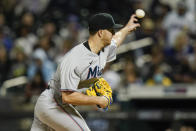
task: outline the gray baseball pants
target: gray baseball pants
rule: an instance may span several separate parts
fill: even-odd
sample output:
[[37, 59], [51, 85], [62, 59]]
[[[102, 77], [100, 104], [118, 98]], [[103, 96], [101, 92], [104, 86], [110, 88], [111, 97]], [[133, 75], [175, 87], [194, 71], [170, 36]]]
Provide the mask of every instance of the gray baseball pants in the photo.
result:
[[35, 106], [34, 115], [34, 120], [31, 129], [31, 131], [75, 131], [90, 131], [85, 121], [77, 110], [71, 105], [66, 105], [60, 106], [56, 101], [54, 98], [52, 91], [51, 90], [53, 89], [46, 89], [39, 97]]

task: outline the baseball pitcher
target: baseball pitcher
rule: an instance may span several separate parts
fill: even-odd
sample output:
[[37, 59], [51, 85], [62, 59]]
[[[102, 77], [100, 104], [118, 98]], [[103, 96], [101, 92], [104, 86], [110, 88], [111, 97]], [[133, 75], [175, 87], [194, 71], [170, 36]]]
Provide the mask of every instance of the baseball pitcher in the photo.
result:
[[[80, 105], [96, 105], [100, 108], [107, 110], [109, 105], [112, 103], [112, 92], [111, 88], [107, 82], [101, 76], [104, 68], [107, 62], [113, 61], [116, 57], [116, 50], [118, 46], [122, 43], [126, 36], [140, 26], [137, 22], [136, 14], [132, 15], [128, 23], [124, 26], [115, 23], [112, 16], [106, 13], [99, 13], [91, 17], [89, 21], [89, 31], [90, 35], [88, 40], [76, 46], [67, 53], [63, 58], [57, 69], [55, 74], [48, 84], [48, 88], [41, 94], [35, 106], [34, 115], [34, 120], [32, 126], [31, 131], [44, 131], [48, 130], [65, 131], [90, 131], [90, 130], [85, 121], [80, 114], [73, 106]], [[115, 32], [116, 28], [119, 31]]]

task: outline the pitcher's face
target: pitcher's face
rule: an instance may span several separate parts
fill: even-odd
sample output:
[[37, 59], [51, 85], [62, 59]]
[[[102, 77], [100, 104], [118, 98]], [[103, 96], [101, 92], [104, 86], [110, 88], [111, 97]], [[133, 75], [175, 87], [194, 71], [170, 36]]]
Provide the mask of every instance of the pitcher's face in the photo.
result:
[[106, 46], [110, 44], [113, 36], [115, 33], [116, 32], [112, 29], [107, 29], [103, 30], [103, 35], [102, 39], [104, 44], [104, 46]]

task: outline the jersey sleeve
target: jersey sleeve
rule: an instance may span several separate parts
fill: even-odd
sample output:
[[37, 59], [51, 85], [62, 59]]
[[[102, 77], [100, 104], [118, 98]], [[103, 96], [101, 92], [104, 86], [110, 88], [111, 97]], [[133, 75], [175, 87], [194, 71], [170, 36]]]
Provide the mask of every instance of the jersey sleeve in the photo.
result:
[[77, 91], [78, 86], [80, 79], [79, 75], [77, 74], [77, 70], [76, 66], [73, 62], [69, 61], [70, 62], [66, 61], [63, 61], [60, 65], [60, 77], [61, 91]]
[[110, 62], [116, 59], [116, 54], [117, 46], [115, 41], [113, 40], [111, 40], [111, 44], [107, 47], [106, 47], [108, 51], [107, 62]]

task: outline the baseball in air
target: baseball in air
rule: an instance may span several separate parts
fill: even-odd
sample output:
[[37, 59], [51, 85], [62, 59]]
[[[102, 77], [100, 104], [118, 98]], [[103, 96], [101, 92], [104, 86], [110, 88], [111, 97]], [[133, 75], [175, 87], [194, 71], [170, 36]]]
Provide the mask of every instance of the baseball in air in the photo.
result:
[[143, 18], [145, 15], [145, 14], [144, 10], [140, 9], [137, 9], [135, 12], [137, 17], [139, 18]]

